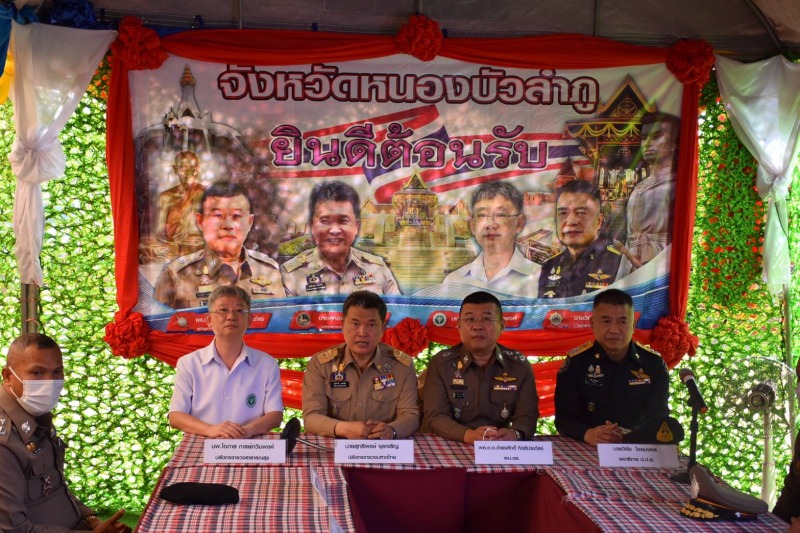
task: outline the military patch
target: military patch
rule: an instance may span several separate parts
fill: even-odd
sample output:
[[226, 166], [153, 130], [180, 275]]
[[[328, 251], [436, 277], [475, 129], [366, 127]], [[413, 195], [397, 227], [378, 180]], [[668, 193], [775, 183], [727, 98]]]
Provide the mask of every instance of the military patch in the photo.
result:
[[570, 365], [571, 358], [567, 357], [566, 357], [563, 362], [558, 372], [560, 374], [565, 373]]
[[501, 376], [494, 376], [493, 379], [497, 381], [500, 381], [504, 383], [512, 382], [517, 380], [517, 378], [513, 376], [508, 375], [505, 371]]
[[257, 399], [256, 395], [254, 393], [250, 393], [247, 397], [246, 399], [246, 403], [247, 407], [251, 408], [255, 406]]

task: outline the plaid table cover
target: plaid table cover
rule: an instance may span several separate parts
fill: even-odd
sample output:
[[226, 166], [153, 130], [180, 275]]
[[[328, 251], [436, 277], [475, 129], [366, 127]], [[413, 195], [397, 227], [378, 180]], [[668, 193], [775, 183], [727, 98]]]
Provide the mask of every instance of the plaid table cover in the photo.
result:
[[[186, 468], [194, 476], [207, 469], [224, 478], [224, 472], [246, 472], [253, 470], [268, 472], [262, 476], [244, 474], [234, 478], [240, 483], [268, 480], [281, 486], [283, 477], [296, 484], [284, 489], [257, 492], [271, 497], [260, 497], [270, 513], [285, 513], [279, 518], [292, 524], [286, 531], [302, 531], [329, 530], [331, 523], [345, 531], [355, 531], [342, 468], [350, 467], [395, 470], [426, 470], [440, 468], [463, 468], [468, 472], [481, 474], [530, 471], [552, 477], [565, 492], [565, 500], [574, 504], [604, 531], [616, 532], [629, 531], [773, 531], [785, 529], [786, 524], [773, 515], [764, 515], [754, 522], [701, 522], [682, 517], [678, 511], [689, 498], [689, 487], [670, 480], [670, 474], [686, 471], [686, 458], [681, 456], [678, 469], [628, 468], [599, 468], [596, 448], [587, 444], [558, 436], [540, 436], [533, 440], [553, 442], [554, 465], [475, 465], [473, 445], [449, 441], [431, 434], [415, 435], [415, 464], [366, 464], [336, 465], [332, 451], [319, 450], [299, 441], [284, 465], [222, 466], [203, 465], [203, 437], [186, 434], [165, 469], [165, 476], [154, 494], [164, 485], [179, 480], [165, 481], [176, 476], [175, 472]], [[149, 514], [143, 517], [139, 531], [238, 531], [234, 529], [220, 529], [196, 528], [197, 523], [224, 526], [225, 520], [217, 517], [212, 523], [200, 516], [187, 527], [173, 529], [159, 517], [165, 505], [174, 506], [161, 501], [156, 518], [157, 529], [141, 529], [151, 521]], [[310, 472], [319, 477], [328, 499], [326, 507], [320, 496], [313, 494]], [[335, 446], [335, 439], [303, 434], [300, 438], [331, 449]], [[297, 500], [291, 505], [280, 503], [296, 496]], [[273, 439], [279, 437], [276, 433], [259, 438]], [[308, 497], [308, 489], [317, 500]], [[209, 508], [213, 516], [218, 508]]]

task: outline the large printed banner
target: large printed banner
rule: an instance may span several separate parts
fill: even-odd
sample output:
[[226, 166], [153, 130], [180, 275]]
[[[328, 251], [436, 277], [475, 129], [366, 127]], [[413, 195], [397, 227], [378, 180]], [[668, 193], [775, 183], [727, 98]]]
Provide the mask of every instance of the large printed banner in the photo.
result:
[[[456, 343], [455, 322], [461, 298], [478, 289], [493, 292], [503, 303], [506, 331], [500, 341], [532, 354], [555, 355], [587, 339], [593, 293], [613, 286], [633, 295], [643, 341], [663, 315], [683, 315], [685, 296], [693, 208], [696, 106], [687, 117], [686, 87], [665, 66], [666, 51], [577, 37], [494, 41], [446, 40], [438, 58], [427, 63], [393, 51], [384, 38], [272, 32], [219, 32], [182, 33], [162, 40], [169, 57], [158, 69], [127, 71], [116, 63], [109, 112], [109, 157], [118, 244], [117, 269], [120, 309], [142, 312], [152, 330], [151, 349], [167, 360], [195, 348], [190, 334], [209, 332], [204, 318], [208, 296], [216, 285], [236, 283], [252, 295], [254, 316], [247, 341], [280, 356], [307, 356], [337, 338], [341, 327], [341, 303], [352, 290], [367, 290], [382, 294], [390, 307], [389, 327], [406, 317], [418, 319], [433, 340]], [[592, 52], [592, 58], [570, 57], [572, 49]]]

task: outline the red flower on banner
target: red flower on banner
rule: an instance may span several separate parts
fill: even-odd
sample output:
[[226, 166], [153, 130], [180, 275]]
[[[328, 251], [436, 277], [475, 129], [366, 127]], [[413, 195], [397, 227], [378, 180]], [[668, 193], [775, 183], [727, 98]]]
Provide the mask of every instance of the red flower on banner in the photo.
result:
[[402, 26], [397, 34], [396, 41], [398, 47], [401, 52], [411, 55], [423, 61], [430, 61], [435, 59], [442, 45], [443, 37], [439, 24], [423, 15], [412, 15], [407, 23]]
[[110, 347], [114, 355], [126, 358], [134, 358], [143, 355], [149, 348], [147, 337], [150, 330], [146, 323], [142, 314], [137, 312], [132, 313], [119, 311], [115, 314], [113, 322], [108, 323], [105, 327], [106, 335], [102, 338]]
[[674, 316], [665, 316], [660, 319], [653, 331], [653, 336], [650, 346], [655, 350], [659, 352], [669, 368], [674, 368], [687, 353], [691, 357], [695, 355], [699, 342], [699, 338], [691, 333], [687, 324]]
[[118, 29], [119, 34], [111, 48], [113, 53], [118, 56], [124, 65], [130, 70], [146, 70], [158, 68], [167, 59], [168, 55], [162, 48], [160, 39], [154, 30], [142, 27], [142, 20], [135, 17], [127, 16], [122, 19]]
[[680, 39], [671, 48], [667, 58], [666, 64], [669, 70], [684, 84], [696, 83], [701, 88], [709, 80], [711, 68], [713, 67], [715, 60], [712, 46], [704, 40], [698, 39]]
[[428, 347], [428, 339], [427, 330], [418, 319], [406, 317], [401, 320], [396, 326], [386, 329], [383, 336], [382, 341], [387, 344], [399, 349], [412, 356], [417, 356], [424, 349]]

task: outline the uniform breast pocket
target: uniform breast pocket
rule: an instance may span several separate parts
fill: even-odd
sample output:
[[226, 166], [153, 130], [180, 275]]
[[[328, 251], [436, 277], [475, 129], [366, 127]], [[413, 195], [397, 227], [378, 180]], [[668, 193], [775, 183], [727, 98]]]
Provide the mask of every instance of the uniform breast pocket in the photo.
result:
[[[371, 398], [373, 402], [373, 405], [377, 406], [378, 416], [381, 421], [388, 422], [395, 418], [397, 404], [399, 396], [399, 390], [397, 386], [389, 387], [379, 390], [373, 390], [371, 393]], [[372, 411], [371, 409], [367, 411]]]
[[501, 409], [505, 407], [509, 412], [513, 412], [515, 404], [518, 400], [518, 390], [503, 390], [493, 389], [490, 394], [490, 402]]
[[328, 398], [328, 416], [339, 417], [344, 406], [351, 400], [352, 394], [352, 389], [349, 387], [333, 388], [329, 386], [326, 393]]

